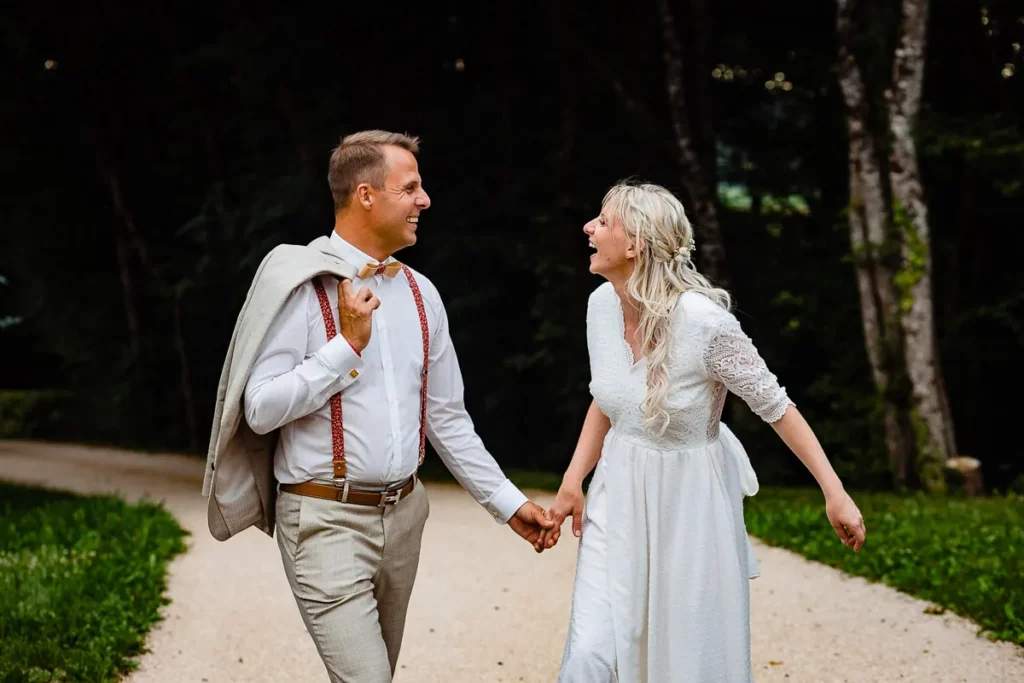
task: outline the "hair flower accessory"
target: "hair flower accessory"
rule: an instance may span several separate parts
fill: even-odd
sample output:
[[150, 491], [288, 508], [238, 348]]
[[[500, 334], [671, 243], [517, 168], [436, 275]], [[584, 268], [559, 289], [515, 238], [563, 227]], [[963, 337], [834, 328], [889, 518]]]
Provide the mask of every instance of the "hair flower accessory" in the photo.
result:
[[691, 239], [686, 247], [681, 246], [675, 250], [675, 255], [673, 256], [673, 260], [680, 263], [687, 261], [692, 261], [692, 256], [695, 246], [694, 240], [691, 237]]

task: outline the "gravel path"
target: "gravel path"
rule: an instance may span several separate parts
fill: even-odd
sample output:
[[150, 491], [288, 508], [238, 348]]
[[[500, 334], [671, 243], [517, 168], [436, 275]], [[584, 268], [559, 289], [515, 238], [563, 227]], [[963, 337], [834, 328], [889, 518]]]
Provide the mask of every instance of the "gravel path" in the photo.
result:
[[[166, 619], [152, 630], [140, 669], [128, 678], [129, 683], [198, 683], [323, 681], [327, 678], [288, 589], [275, 540], [252, 528], [223, 543], [211, 538], [206, 525], [206, 500], [200, 495], [204, 461], [195, 458], [31, 442], [0, 441], [0, 479], [45, 485], [85, 493], [117, 493], [129, 500], [162, 500], [191, 533], [188, 551], [172, 562]], [[428, 484], [431, 507], [396, 683], [517, 682], [552, 683], [556, 678], [570, 606], [576, 542], [571, 536], [539, 556], [507, 528], [499, 527], [459, 486]], [[804, 683], [897, 681], [994, 683], [1024, 680], [1024, 648], [977, 638], [973, 624], [956, 616], [925, 614], [927, 603], [806, 560], [789, 552], [755, 543], [763, 574], [752, 582], [753, 657], [757, 682], [787, 681]], [[526, 492], [542, 506], [551, 503], [550, 492]]]

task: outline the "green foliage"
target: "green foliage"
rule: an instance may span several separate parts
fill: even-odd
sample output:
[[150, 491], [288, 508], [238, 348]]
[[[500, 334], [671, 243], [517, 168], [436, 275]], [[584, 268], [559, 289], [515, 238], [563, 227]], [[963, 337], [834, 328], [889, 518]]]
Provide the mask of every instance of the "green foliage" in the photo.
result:
[[[561, 483], [561, 473], [539, 470], [534, 470], [512, 467], [499, 463], [507, 477], [520, 489], [533, 489], [545, 491], [557, 491]], [[425, 481], [452, 484], [458, 482], [435, 453], [431, 449], [419, 471], [419, 476]]]
[[[20, 316], [17, 316], [0, 313], [0, 332], [6, 328], [13, 327], [22, 323], [24, 319]], [[4, 286], [9, 284], [8, 280], [2, 275], [0, 275], [0, 286]]]
[[138, 665], [132, 658], [145, 651], [144, 639], [151, 626], [160, 619], [158, 609], [167, 602], [163, 596], [168, 562], [185, 549], [183, 538], [187, 534], [161, 506], [145, 503], [133, 506], [113, 497], [80, 497], [52, 491], [0, 484], [0, 681], [7, 683], [45, 683], [51, 681], [115, 681]]
[[914, 301], [914, 289], [924, 276], [926, 267], [928, 246], [918, 232], [913, 220], [908, 214], [906, 209], [900, 201], [893, 200], [893, 219], [896, 229], [901, 236], [906, 249], [900, 268], [895, 276], [895, 283], [900, 293], [900, 307], [904, 312], [908, 312], [912, 309]]
[[0, 438], [29, 438], [58, 433], [60, 428], [68, 419], [72, 396], [71, 392], [53, 391], [0, 391]]
[[1024, 644], [1024, 498], [1017, 496], [976, 499], [947, 496], [909, 495], [851, 492], [865, 518], [868, 536], [859, 554], [842, 545], [827, 520], [821, 495], [817, 490], [762, 488], [756, 496], [745, 500], [745, 517], [749, 533], [769, 544], [792, 550], [810, 559], [874, 581], [881, 582], [974, 620], [991, 638]]
[[1002, 112], [979, 116], [958, 116], [926, 109], [923, 113], [916, 131], [919, 142], [919, 154], [926, 159], [942, 160], [955, 156], [977, 165], [981, 173], [992, 180], [991, 186], [1001, 199], [1020, 198], [1024, 193], [1021, 177], [1024, 173], [1024, 133], [1016, 120]]

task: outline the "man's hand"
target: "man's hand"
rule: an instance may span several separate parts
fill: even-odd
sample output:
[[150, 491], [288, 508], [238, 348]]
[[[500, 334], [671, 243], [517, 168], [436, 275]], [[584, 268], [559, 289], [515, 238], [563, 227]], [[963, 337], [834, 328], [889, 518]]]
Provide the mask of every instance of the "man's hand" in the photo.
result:
[[350, 279], [342, 279], [338, 285], [338, 306], [341, 334], [357, 352], [361, 352], [368, 345], [372, 330], [372, 312], [380, 306], [381, 302], [365, 286], [356, 293]]
[[554, 521], [547, 518], [544, 509], [532, 502], [528, 501], [522, 505], [508, 522], [509, 526], [519, 535], [533, 545], [536, 552], [540, 553], [544, 549], [541, 543], [542, 533], [555, 527]]

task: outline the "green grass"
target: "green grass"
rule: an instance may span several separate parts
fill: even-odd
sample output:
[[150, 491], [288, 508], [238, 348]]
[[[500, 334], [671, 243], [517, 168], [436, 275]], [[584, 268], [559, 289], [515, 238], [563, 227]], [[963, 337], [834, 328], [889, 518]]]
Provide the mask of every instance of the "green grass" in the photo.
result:
[[818, 490], [764, 489], [745, 501], [745, 517], [748, 531], [768, 544], [786, 548], [814, 560], [872, 580], [880, 581], [975, 621], [989, 638], [1024, 644], [1024, 497], [974, 499], [881, 493], [851, 493], [865, 518], [868, 536], [859, 554], [842, 545], [825, 516], [823, 498]]
[[144, 651], [144, 638], [151, 625], [159, 620], [169, 559], [184, 551], [184, 531], [164, 508], [148, 503], [133, 506], [113, 497], [85, 497], [0, 483], [0, 683], [42, 683], [48, 681], [114, 681], [137, 665], [132, 658]]
[[[557, 491], [561, 482], [561, 475], [552, 472], [525, 470], [510, 468], [502, 468], [505, 475], [520, 489], [535, 489], [553, 492]], [[437, 455], [425, 459], [423, 464], [418, 471], [421, 478], [428, 482], [437, 482], [459, 484]]]

